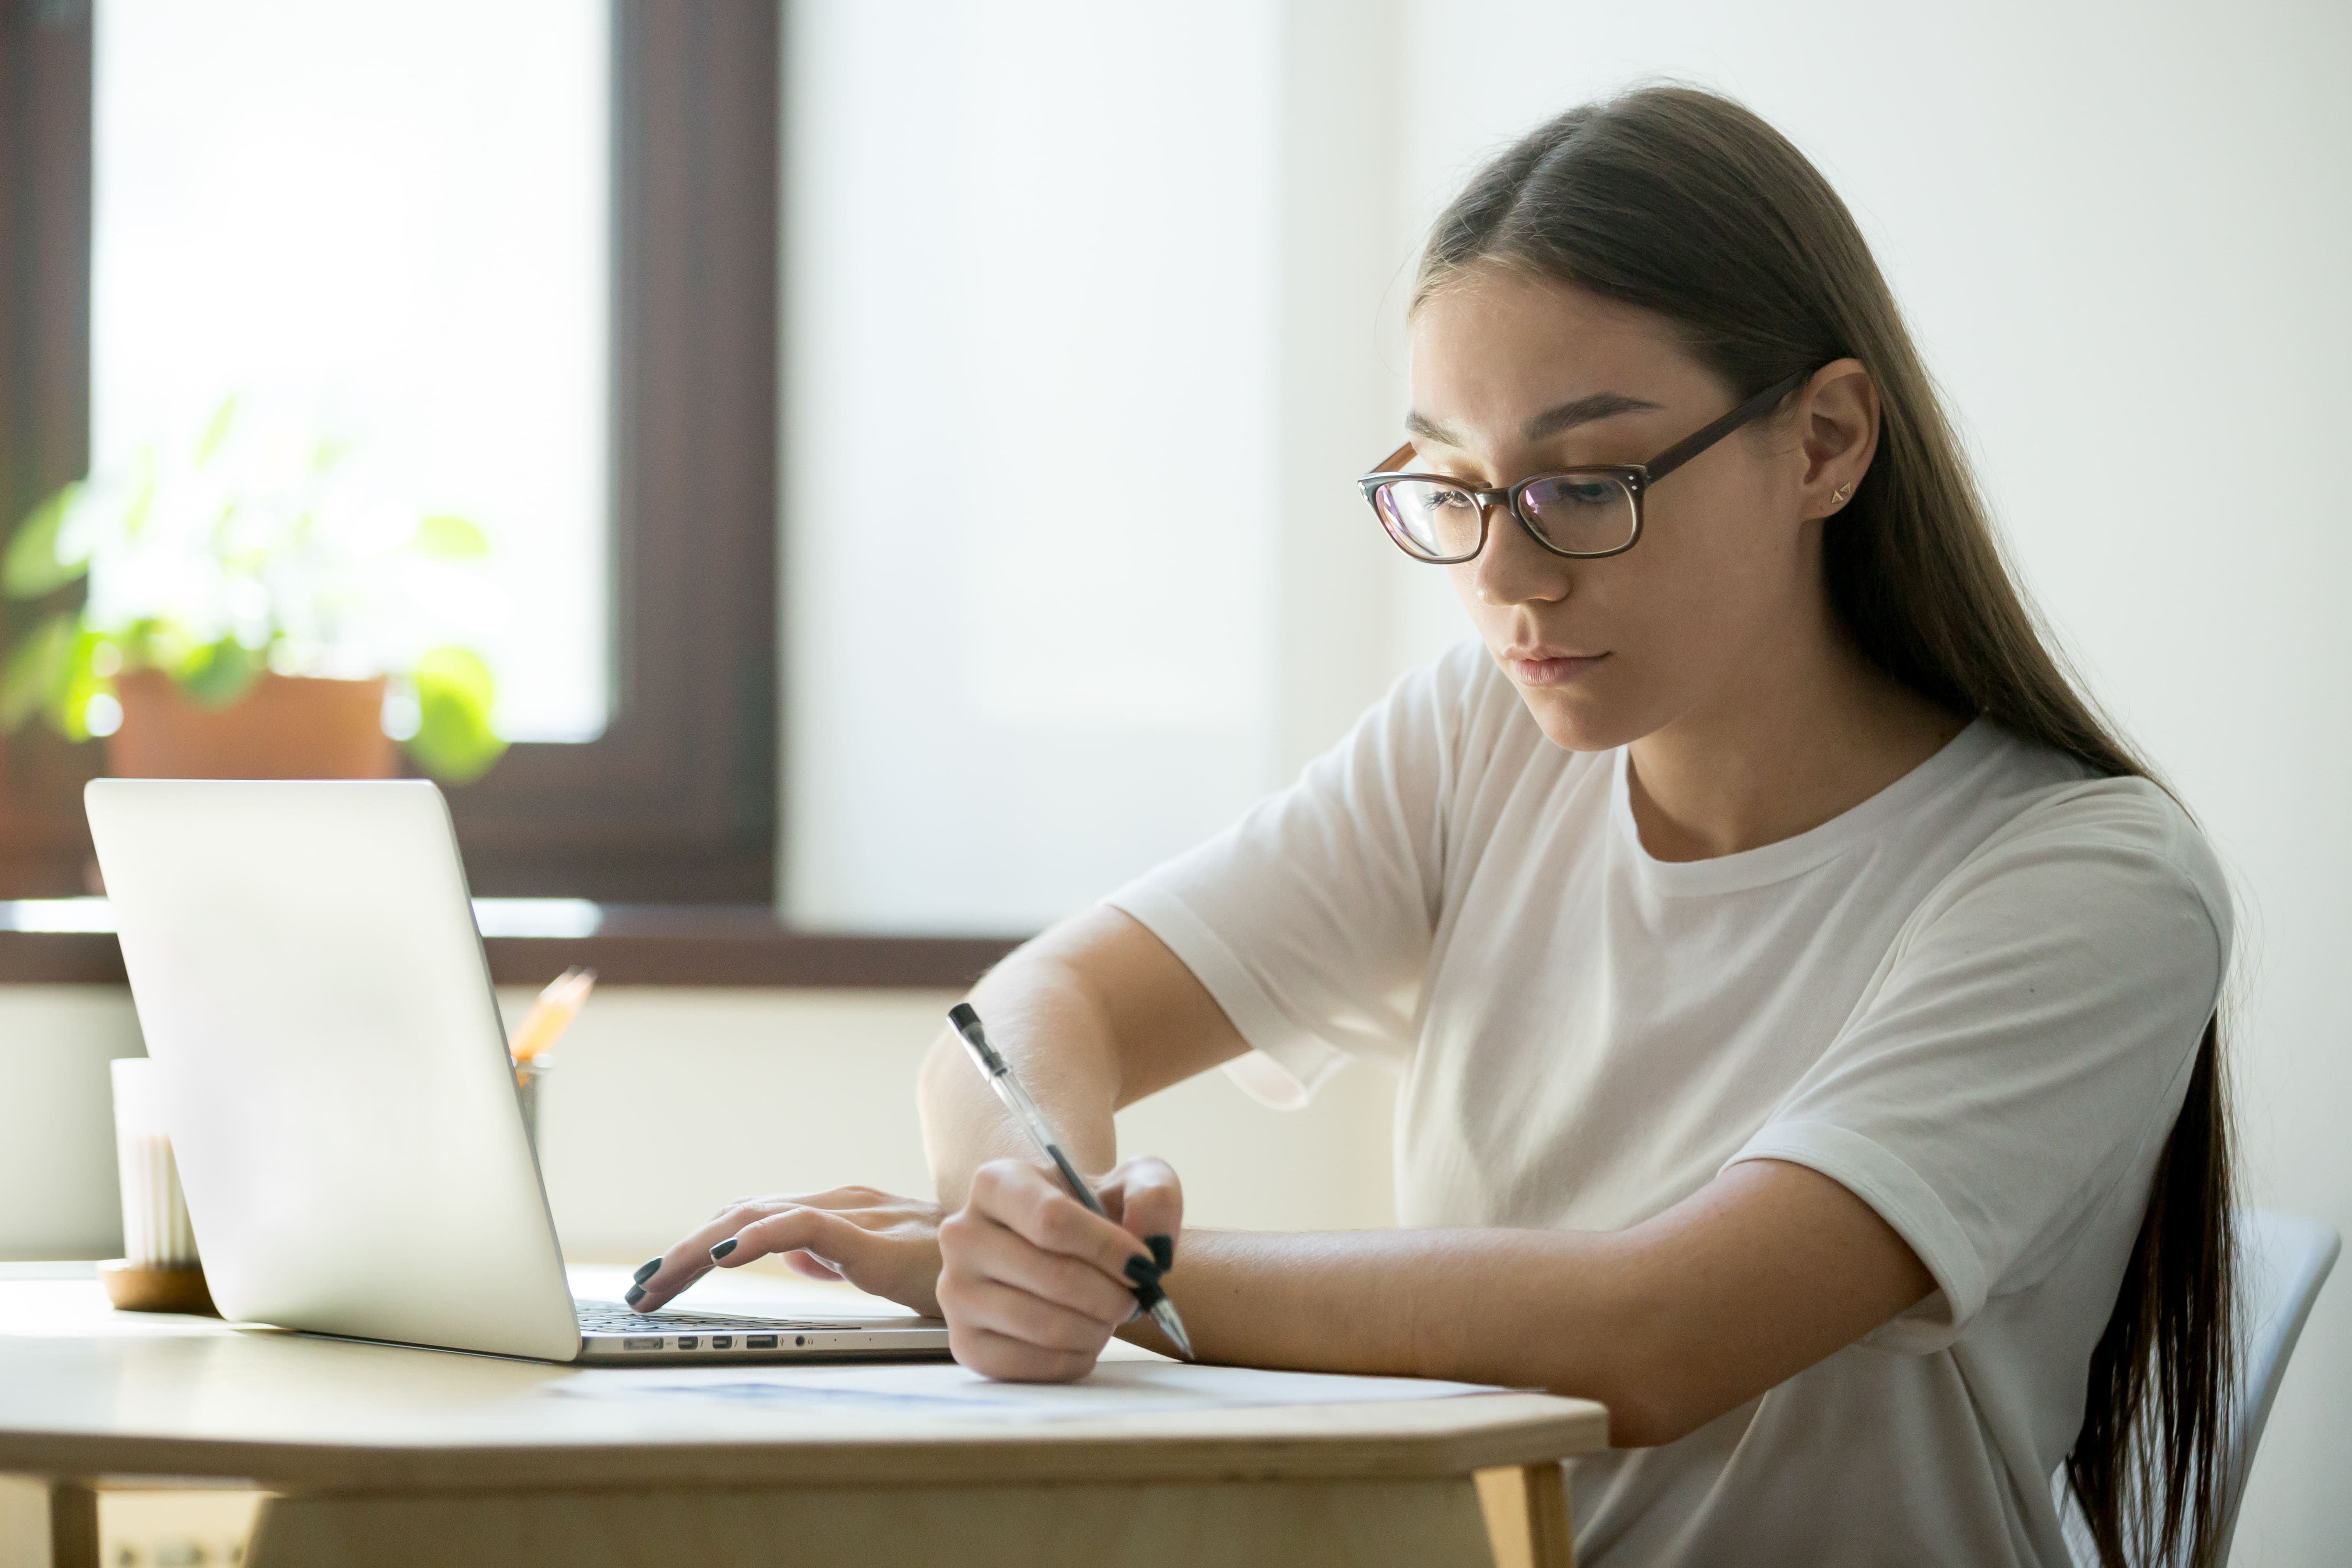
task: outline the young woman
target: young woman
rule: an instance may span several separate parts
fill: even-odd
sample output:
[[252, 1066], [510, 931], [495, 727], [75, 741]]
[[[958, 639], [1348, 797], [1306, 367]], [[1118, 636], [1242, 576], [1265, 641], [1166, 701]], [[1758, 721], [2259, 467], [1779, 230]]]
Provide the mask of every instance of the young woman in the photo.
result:
[[[637, 1305], [656, 1307], [712, 1265], [777, 1253], [948, 1319], [961, 1361], [1010, 1379], [1081, 1376], [1113, 1332], [1155, 1342], [1125, 1273], [1153, 1237], [1175, 1242], [1168, 1286], [1204, 1360], [1535, 1384], [1606, 1403], [1617, 1448], [1570, 1467], [1579, 1551], [1586, 1563], [2067, 1563], [2052, 1475], [2062, 1470], [2107, 1563], [2179, 1547], [2209, 1560], [2231, 1342], [2226, 1121], [2214, 1017], [2231, 930], [2222, 877], [2191, 822], [2070, 687], [2020, 605], [1931, 384], [1849, 213], [1801, 153], [1742, 108], [1690, 89], [1646, 89], [1560, 116], [1483, 171], [1437, 223], [1412, 295], [1410, 440], [1363, 482], [1374, 516], [1406, 553], [1448, 572], [1482, 638], [1406, 679], [1328, 755], [1234, 828], [1029, 943], [974, 992], [992, 1033], [1103, 1184], [1118, 1224], [1089, 1215], [1039, 1166], [950, 1038], [936, 1048], [920, 1087], [938, 1205], [859, 1190], [737, 1204], [648, 1268]], [[1222, 1062], [1307, 1087], [1350, 1055], [1400, 1069], [1400, 1231], [1309, 1236], [1182, 1232], [1177, 1175], [1150, 1157], [1114, 1165], [1113, 1110]]]

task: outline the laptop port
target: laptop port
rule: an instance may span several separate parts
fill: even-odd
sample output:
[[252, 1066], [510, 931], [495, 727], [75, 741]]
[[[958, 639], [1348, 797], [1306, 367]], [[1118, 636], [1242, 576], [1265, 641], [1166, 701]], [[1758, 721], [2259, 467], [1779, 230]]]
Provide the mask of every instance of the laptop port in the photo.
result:
[[663, 1346], [663, 1340], [658, 1337], [634, 1337], [624, 1340], [624, 1348], [627, 1351], [659, 1351]]
[[772, 1334], [746, 1336], [746, 1349], [774, 1349], [777, 1344], [777, 1336]]
[[689, 1350], [697, 1348], [698, 1343], [698, 1336], [689, 1335], [678, 1336], [677, 1345], [680, 1350]]
[[733, 1335], [713, 1335], [710, 1339], [710, 1346], [714, 1349], [729, 1349], [733, 1347]]

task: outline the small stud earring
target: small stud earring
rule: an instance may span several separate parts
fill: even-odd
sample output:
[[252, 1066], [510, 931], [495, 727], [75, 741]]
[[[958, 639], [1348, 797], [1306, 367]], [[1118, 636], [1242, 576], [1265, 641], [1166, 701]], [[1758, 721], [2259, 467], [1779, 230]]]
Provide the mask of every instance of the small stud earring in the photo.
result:
[[1853, 482], [1849, 482], [1832, 494], [1832, 500], [1833, 506], [1843, 506], [1848, 498], [1853, 488]]

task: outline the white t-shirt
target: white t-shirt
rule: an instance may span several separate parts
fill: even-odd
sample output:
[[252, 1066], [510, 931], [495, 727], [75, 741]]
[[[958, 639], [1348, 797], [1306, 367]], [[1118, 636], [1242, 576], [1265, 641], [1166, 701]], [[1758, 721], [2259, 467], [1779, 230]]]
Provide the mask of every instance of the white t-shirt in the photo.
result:
[[2078, 763], [1979, 721], [1904, 778], [1820, 828], [1758, 849], [1698, 862], [1660, 862], [1643, 848], [1628, 805], [1623, 752], [1574, 753], [1549, 742], [1485, 650], [1470, 643], [1402, 681], [1338, 748], [1228, 831], [1111, 896], [1183, 960], [1255, 1050], [1231, 1069], [1264, 1098], [1297, 1101], [1349, 1056], [1402, 1071], [1396, 1143], [1402, 1224], [1617, 1230], [1658, 1215], [1738, 1161], [1769, 1157], [1819, 1169], [1863, 1197], [1910, 1243], [1940, 1289], [1898, 1320], [1675, 1444], [1580, 1459], [1570, 1466], [1579, 1560], [1593, 1568], [1696, 1563], [2065, 1565], [2050, 1480], [2080, 1427], [2089, 1356], [2104, 1328], [2227, 960], [2231, 914], [2221, 868], [2183, 811], [2146, 781], [2091, 778]]

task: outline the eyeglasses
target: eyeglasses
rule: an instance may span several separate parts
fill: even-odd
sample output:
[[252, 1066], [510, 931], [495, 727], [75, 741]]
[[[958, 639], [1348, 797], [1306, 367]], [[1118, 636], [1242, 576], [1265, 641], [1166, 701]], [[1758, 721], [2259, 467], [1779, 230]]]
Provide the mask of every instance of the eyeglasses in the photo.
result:
[[1648, 489], [1729, 434], [1767, 413], [1812, 373], [1801, 371], [1773, 384], [1645, 463], [1584, 467], [1531, 477], [1504, 489], [1477, 490], [1448, 477], [1395, 471], [1393, 467], [1414, 452], [1407, 442], [1357, 481], [1388, 534], [1409, 556], [1423, 563], [1449, 564], [1471, 561], [1484, 550], [1490, 509], [1503, 504], [1538, 544], [1554, 554], [1580, 558], [1608, 557], [1631, 550], [1642, 533], [1644, 497]]

